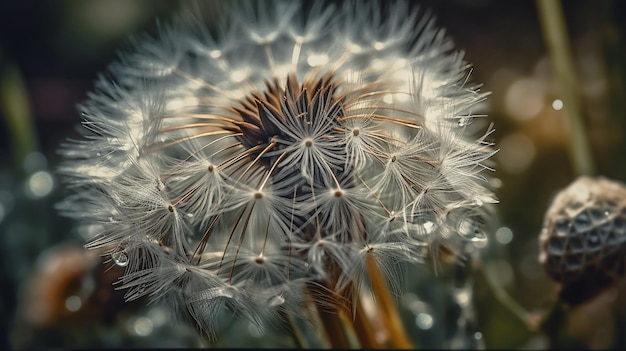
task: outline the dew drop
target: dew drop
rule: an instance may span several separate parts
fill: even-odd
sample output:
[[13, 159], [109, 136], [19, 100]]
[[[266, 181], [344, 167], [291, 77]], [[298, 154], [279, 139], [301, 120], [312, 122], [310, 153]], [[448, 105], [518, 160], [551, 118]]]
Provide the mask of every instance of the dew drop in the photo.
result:
[[119, 251], [111, 254], [111, 256], [114, 262], [117, 266], [124, 267], [128, 265], [129, 261], [128, 257], [123, 251]]
[[425, 229], [427, 234], [429, 234], [433, 232], [434, 228], [434, 223], [431, 221], [426, 221], [423, 225], [424, 229]]
[[463, 238], [472, 242], [482, 242], [486, 241], [486, 237], [479, 228], [473, 220], [469, 219], [465, 219], [460, 222], [458, 229], [458, 232]]
[[468, 116], [464, 116], [466, 117], [461, 117], [458, 121], [458, 125], [461, 127], [467, 126], [467, 125], [471, 124], [472, 120], [472, 117]]

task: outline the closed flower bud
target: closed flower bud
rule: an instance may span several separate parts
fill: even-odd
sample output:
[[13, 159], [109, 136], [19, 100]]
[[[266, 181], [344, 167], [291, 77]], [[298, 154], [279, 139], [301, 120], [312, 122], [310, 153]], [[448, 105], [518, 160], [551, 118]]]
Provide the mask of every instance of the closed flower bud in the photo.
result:
[[540, 254], [539, 259], [552, 279], [562, 284], [561, 291], [562, 300], [571, 304], [577, 304], [584, 301], [600, 292], [624, 274], [624, 244], [626, 240], [626, 188], [620, 183], [601, 177], [593, 178], [586, 176], [581, 176], [557, 195], [546, 213], [543, 229], [540, 236]]

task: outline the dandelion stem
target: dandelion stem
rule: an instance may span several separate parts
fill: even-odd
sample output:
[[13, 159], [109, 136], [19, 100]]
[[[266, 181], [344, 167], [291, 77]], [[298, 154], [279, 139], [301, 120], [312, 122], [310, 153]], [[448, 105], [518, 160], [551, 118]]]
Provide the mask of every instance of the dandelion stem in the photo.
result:
[[400, 349], [410, 349], [415, 348], [407, 335], [397, 309], [384, 280], [373, 258], [368, 256], [367, 261], [367, 270], [369, 275], [371, 286], [377, 305], [380, 309], [382, 318], [384, 319], [384, 325], [388, 327], [389, 336], [386, 347]]
[[377, 333], [374, 326], [371, 322], [371, 318], [369, 318], [365, 312], [361, 297], [359, 298], [357, 300], [357, 305], [355, 310], [355, 314], [353, 323], [356, 333], [363, 348], [372, 349], [380, 349], [384, 347], [383, 344], [377, 341], [376, 335]]
[[548, 49], [553, 71], [556, 77], [557, 88], [560, 92], [568, 122], [569, 136], [569, 151], [571, 160], [578, 175], [594, 173], [594, 166], [588, 141], [585, 134], [580, 101], [580, 94], [570, 46], [565, 24], [562, 7], [559, 0], [536, 0], [544, 37]]

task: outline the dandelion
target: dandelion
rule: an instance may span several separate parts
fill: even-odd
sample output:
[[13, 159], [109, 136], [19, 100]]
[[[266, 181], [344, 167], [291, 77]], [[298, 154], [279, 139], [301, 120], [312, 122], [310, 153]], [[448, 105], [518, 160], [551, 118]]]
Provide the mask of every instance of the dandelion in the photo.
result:
[[348, 1], [339, 6], [318, 1], [311, 7], [292, 1], [236, 2], [236, 12], [226, 5], [211, 31], [197, 8], [182, 15], [169, 27], [161, 27], [158, 36], [132, 39], [133, 50], [122, 55], [97, 82], [95, 90], [81, 107], [84, 139], [66, 144], [62, 151], [66, 160], [61, 168], [73, 193], [59, 206], [62, 212], [89, 225], [95, 233], [86, 246], [104, 250], [119, 266], [124, 266], [123, 287], [128, 289], [127, 298], [176, 296], [207, 334], [213, 333], [220, 311], [228, 309], [262, 327], [267, 317], [279, 313], [298, 315], [311, 293], [319, 305], [333, 305], [357, 296], [368, 276], [368, 267], [376, 266], [392, 286], [398, 284], [397, 265], [401, 262], [423, 262], [441, 247], [462, 257], [464, 244], [484, 240], [484, 205], [496, 201], [485, 180], [493, 150], [487, 139], [492, 129], [477, 137], [470, 124], [486, 94], [468, 82], [468, 65], [428, 17], [421, 18], [402, 0], [385, 5], [374, 2]]

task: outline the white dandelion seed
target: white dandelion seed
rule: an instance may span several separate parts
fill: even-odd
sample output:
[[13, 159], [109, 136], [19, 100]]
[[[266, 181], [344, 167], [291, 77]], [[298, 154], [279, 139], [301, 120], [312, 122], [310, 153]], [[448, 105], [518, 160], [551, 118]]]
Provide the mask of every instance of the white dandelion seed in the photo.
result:
[[124, 54], [97, 83], [87, 102], [81, 105], [84, 138], [64, 145], [61, 170], [74, 193], [58, 206], [64, 214], [86, 222], [91, 231], [99, 230], [87, 245], [119, 258], [125, 256], [123, 283], [128, 298], [176, 296], [205, 331], [212, 335], [220, 310], [231, 309], [261, 327], [267, 316], [279, 311], [298, 314], [309, 284], [322, 285], [339, 293], [362, 286], [369, 259], [376, 263], [392, 285], [398, 285], [397, 263], [423, 261], [441, 245], [456, 253], [460, 245], [483, 240], [484, 204], [497, 202], [487, 183], [488, 162], [494, 152], [487, 139], [491, 131], [475, 138], [468, 125], [486, 95], [468, 81], [469, 67], [427, 16], [420, 18], [404, 0], [388, 3], [348, 1], [338, 8], [321, 1], [308, 8], [296, 1], [254, 1], [220, 6], [216, 30], [208, 30], [198, 7], [179, 17], [173, 25], [159, 28], [158, 37], [136, 37], [131, 42], [135, 49]]

